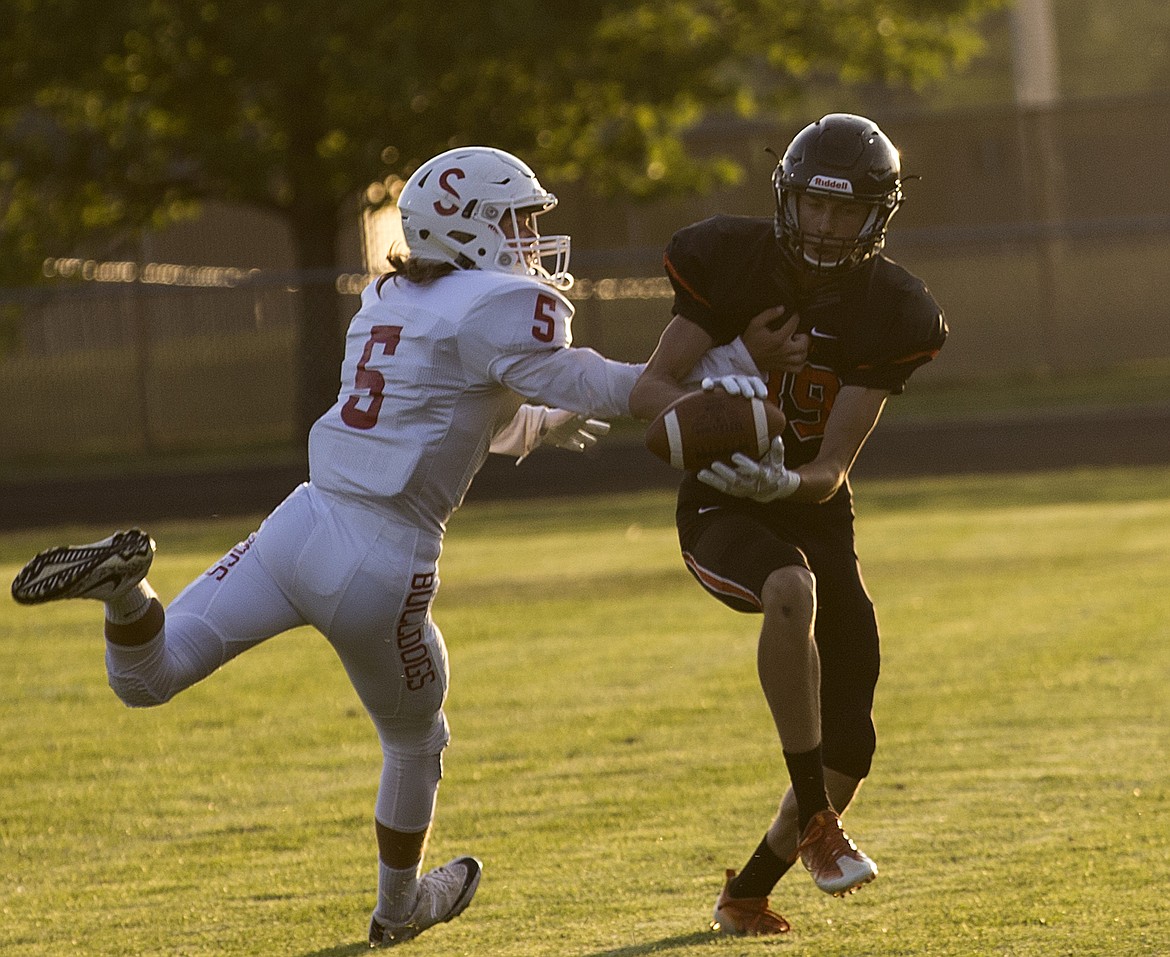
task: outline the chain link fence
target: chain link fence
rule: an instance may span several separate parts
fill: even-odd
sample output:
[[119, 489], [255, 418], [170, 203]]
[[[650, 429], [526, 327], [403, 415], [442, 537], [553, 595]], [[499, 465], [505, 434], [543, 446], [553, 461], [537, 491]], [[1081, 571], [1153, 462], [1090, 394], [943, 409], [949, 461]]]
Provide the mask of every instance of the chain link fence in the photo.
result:
[[[1160, 174], [1170, 153], [1170, 100], [1145, 98], [1121, 103], [1065, 106], [1055, 113], [999, 113], [907, 118], [884, 124], [903, 150], [904, 164], [923, 176], [892, 228], [887, 253], [925, 279], [947, 312], [953, 335], [943, 355], [918, 375], [944, 379], [1053, 375], [1170, 359], [1170, 180]], [[0, 290], [0, 465], [182, 451], [224, 451], [284, 445], [292, 441], [298, 289], [320, 278], [242, 268], [64, 259], [45, 264], [54, 281], [33, 290]], [[784, 143], [793, 131], [754, 128], [735, 134], [751, 182], [738, 191], [647, 208], [577, 204], [580, 219], [566, 223], [561, 209], [556, 230], [573, 234], [576, 267], [574, 340], [620, 360], [647, 358], [670, 315], [671, 293], [660, 267], [661, 248], [674, 228], [716, 211], [767, 214], [771, 200], [761, 143]], [[358, 271], [337, 277], [339, 335], [367, 275]]]

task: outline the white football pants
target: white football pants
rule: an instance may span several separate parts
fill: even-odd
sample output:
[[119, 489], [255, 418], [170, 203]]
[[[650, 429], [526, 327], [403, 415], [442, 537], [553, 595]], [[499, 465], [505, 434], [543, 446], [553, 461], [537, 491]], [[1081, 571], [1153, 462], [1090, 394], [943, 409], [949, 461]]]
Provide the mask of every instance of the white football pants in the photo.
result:
[[446, 646], [429, 610], [438, 585], [439, 536], [305, 484], [296, 489], [257, 530], [192, 583], [167, 607], [164, 630], [144, 646], [128, 647], [106, 643], [106, 662], [111, 687], [125, 703], [136, 708], [162, 704], [241, 653], [282, 632], [309, 623], [329, 639], [378, 732], [385, 757], [375, 813], [382, 825], [409, 833], [425, 830], [431, 823], [441, 770], [441, 756], [450, 736], [443, 709], [449, 678]]

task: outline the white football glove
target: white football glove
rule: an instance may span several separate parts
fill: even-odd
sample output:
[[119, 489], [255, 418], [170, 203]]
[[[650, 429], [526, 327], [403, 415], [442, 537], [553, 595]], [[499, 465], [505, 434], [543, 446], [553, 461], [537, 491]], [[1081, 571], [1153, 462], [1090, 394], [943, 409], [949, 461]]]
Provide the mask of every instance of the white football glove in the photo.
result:
[[757, 376], [739, 375], [726, 375], [717, 377], [706, 377], [701, 382], [702, 391], [713, 391], [718, 387], [732, 395], [740, 395], [750, 398], [763, 399], [767, 397], [767, 387], [763, 380]]
[[567, 449], [571, 452], [582, 452], [596, 444], [599, 438], [609, 432], [609, 423], [560, 409], [551, 409], [546, 406], [525, 404], [516, 410], [515, 418], [494, 435], [488, 451], [501, 455], [515, 455], [517, 466], [525, 460], [533, 449], [548, 442], [560, 449]]
[[699, 480], [728, 495], [752, 499], [764, 503], [780, 500], [790, 496], [799, 488], [801, 480], [798, 474], [787, 469], [784, 463], [785, 450], [782, 438], [776, 435], [767, 453], [758, 462], [739, 452], [732, 456], [733, 467], [723, 462], [713, 462], [709, 468], [698, 471]]
[[557, 448], [579, 452], [583, 452], [595, 445], [600, 438], [608, 434], [611, 428], [608, 422], [580, 415], [562, 409], [550, 409], [546, 418], [541, 436], [541, 444], [551, 444]]
[[493, 436], [488, 451], [500, 455], [515, 455], [517, 466], [526, 459], [531, 451], [539, 445], [550, 442], [557, 447], [575, 452], [583, 452], [609, 431], [609, 423], [560, 409], [551, 409], [546, 406], [525, 404], [517, 409], [514, 418]]

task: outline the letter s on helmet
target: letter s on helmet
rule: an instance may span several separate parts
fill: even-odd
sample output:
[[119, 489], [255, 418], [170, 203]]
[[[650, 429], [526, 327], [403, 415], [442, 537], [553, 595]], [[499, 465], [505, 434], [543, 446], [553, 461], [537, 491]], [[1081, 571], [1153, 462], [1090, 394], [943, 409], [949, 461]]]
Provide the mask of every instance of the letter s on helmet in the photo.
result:
[[[899, 152], [874, 121], [858, 115], [838, 113], [827, 115], [804, 128], [791, 142], [772, 175], [777, 204], [775, 232], [783, 251], [803, 268], [819, 271], [853, 268], [879, 252], [884, 245], [887, 224], [903, 200]], [[826, 254], [825, 243], [814, 243], [800, 230], [797, 197], [805, 193], [838, 198], [870, 206], [870, 211], [855, 241], [842, 242], [831, 254]]]
[[[540, 236], [532, 232], [520, 232], [525, 217], [535, 217], [555, 207], [557, 198], [542, 187], [532, 170], [516, 156], [491, 147], [473, 146], [449, 150], [425, 162], [408, 180], [397, 198], [404, 234], [413, 257], [448, 262], [462, 269], [478, 269], [528, 275], [564, 290], [572, 286], [574, 278], [568, 271], [570, 236]], [[510, 236], [501, 225], [506, 219], [510, 225]]]

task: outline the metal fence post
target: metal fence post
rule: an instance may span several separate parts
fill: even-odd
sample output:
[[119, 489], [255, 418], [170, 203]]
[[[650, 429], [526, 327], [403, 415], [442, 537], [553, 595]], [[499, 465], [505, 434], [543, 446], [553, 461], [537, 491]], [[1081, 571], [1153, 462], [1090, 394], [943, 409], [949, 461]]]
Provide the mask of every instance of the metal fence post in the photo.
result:
[[144, 293], [140, 284], [136, 282], [129, 286], [127, 300], [133, 332], [134, 393], [137, 409], [137, 424], [140, 439], [139, 446], [143, 453], [154, 453], [157, 448], [151, 422], [151, 403], [149, 383], [151, 371], [151, 350], [150, 321], [143, 299]]

